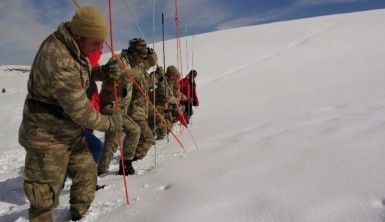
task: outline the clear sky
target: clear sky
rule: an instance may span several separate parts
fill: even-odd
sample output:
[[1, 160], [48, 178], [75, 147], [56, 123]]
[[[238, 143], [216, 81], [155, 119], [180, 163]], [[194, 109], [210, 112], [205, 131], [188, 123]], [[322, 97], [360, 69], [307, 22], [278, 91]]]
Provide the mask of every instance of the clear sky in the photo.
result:
[[[182, 36], [231, 28], [299, 18], [373, 9], [385, 8], [385, 0], [237, 0], [179, 0], [179, 6], [180, 24]], [[60, 22], [70, 20], [74, 12], [74, 6], [71, 0], [0, 0], [0, 64], [13, 64], [30, 65], [39, 46], [46, 36], [55, 31]], [[129, 40], [135, 37], [144, 37], [150, 42], [154, 41], [153, 32], [155, 33], [155, 41], [161, 40], [161, 13], [165, 13], [165, 35], [167, 39], [175, 37], [174, 0], [155, 0], [155, 13], [153, 13], [153, 0], [112, 0], [114, 44], [116, 49], [126, 48]], [[82, 5], [97, 5], [108, 19], [108, 0], [77, 0]], [[153, 28], [153, 14], [155, 14], [155, 28]]]

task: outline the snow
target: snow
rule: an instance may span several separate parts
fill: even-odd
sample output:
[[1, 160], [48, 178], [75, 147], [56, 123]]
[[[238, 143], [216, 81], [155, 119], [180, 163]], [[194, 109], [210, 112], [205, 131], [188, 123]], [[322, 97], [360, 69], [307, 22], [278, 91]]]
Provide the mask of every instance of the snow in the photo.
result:
[[[158, 143], [144, 160], [134, 165], [139, 174], [128, 177], [130, 206], [126, 206], [122, 178], [116, 175], [119, 155], [116, 154], [109, 174], [98, 178], [99, 184], [107, 184], [106, 188], [97, 192], [96, 197], [88, 213], [82, 221], [212, 221], [251, 221], [340, 222], [385, 221], [385, 215], [385, 148], [385, 74], [385, 31], [384, 27], [385, 9], [362, 12], [288, 21], [202, 34], [194, 37], [194, 66], [199, 72], [197, 79], [200, 104], [195, 110], [190, 131], [173, 128], [185, 147], [185, 152], [171, 135], [169, 143], [165, 140]], [[17, 142], [17, 135], [22, 113], [22, 106], [26, 93], [27, 74], [20, 71], [10, 71], [8, 66], [0, 66], [0, 88], [7, 88], [6, 93], [0, 95], [0, 221], [26, 221], [28, 204], [24, 196], [22, 185], [22, 173], [25, 151]], [[66, 185], [60, 196], [60, 205], [53, 213], [57, 221], [69, 220], [69, 192], [71, 181], [67, 180]], [[166, 46], [167, 64], [176, 63], [175, 41], [167, 41]], [[188, 41], [190, 57], [192, 53], [192, 37], [182, 38], [182, 46]], [[161, 53], [161, 44], [156, 44], [156, 49]], [[154, 149], [157, 153], [155, 167]]]

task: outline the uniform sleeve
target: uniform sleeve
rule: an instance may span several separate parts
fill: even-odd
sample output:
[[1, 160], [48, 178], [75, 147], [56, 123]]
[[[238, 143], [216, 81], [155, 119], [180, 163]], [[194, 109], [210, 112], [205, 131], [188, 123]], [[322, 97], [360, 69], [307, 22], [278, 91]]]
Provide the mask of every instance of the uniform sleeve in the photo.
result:
[[107, 75], [105, 73], [104, 74], [100, 65], [97, 66], [93, 68], [92, 67], [91, 76], [95, 81], [103, 81], [107, 79]]
[[83, 86], [82, 85], [82, 80], [80, 76], [80, 72], [74, 69], [69, 68], [70, 66], [61, 67], [57, 65], [52, 73], [51, 80], [52, 91], [53, 97], [57, 100], [59, 104], [63, 109], [66, 114], [77, 124], [84, 127], [101, 131], [107, 131], [111, 126], [111, 120], [106, 116], [104, 116], [97, 112], [91, 106]]
[[[103, 72], [102, 66], [104, 65], [99, 65], [97, 66], [92, 68], [91, 73], [91, 78], [92, 78], [96, 81], [103, 81], [107, 79], [108, 79], [108, 74], [110, 73], [107, 73]], [[112, 61], [113, 59], [114, 58], [110, 58], [108, 62], [106, 64]]]

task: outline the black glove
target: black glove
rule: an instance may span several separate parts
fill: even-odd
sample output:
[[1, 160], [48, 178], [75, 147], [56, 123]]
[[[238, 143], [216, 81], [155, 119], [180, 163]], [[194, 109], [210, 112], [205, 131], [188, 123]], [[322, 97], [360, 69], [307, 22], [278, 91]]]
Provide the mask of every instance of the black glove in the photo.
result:
[[110, 118], [111, 124], [109, 130], [110, 131], [117, 131], [122, 129], [123, 123], [123, 118], [121, 114], [113, 114]]
[[122, 74], [122, 72], [119, 66], [117, 61], [115, 60], [110, 60], [109, 62], [104, 65], [101, 66], [102, 71], [106, 78], [110, 78], [115, 80], [119, 80]]

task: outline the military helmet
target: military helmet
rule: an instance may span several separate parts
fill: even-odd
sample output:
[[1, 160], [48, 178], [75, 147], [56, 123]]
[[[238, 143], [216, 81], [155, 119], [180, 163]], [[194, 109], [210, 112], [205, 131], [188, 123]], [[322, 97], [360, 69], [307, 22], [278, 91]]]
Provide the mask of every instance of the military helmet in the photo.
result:
[[145, 40], [144, 40], [141, 38], [134, 38], [129, 41], [129, 50], [133, 52], [138, 55], [138, 56], [142, 58], [146, 58], [148, 53], [148, 49]]

